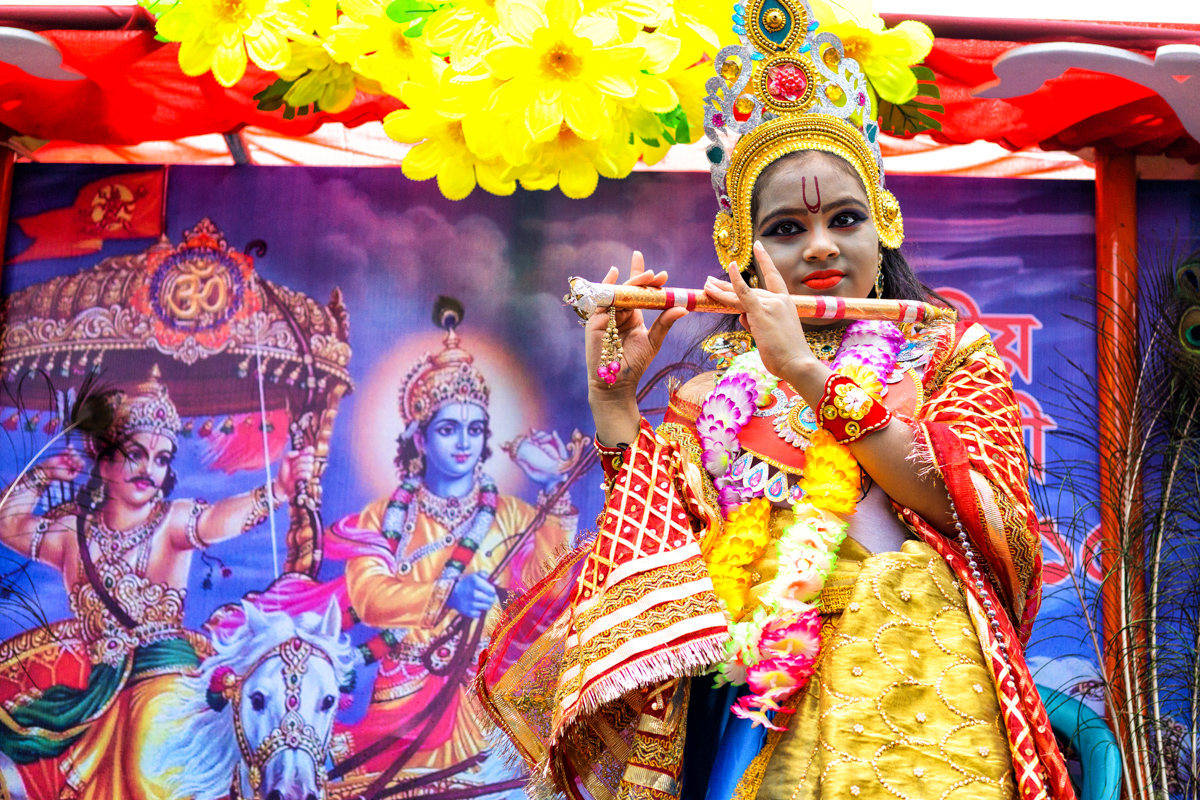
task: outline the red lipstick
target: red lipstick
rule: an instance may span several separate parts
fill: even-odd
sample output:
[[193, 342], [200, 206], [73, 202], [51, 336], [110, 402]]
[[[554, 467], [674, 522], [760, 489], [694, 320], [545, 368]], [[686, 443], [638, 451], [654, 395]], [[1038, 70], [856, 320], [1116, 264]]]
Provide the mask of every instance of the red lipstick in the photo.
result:
[[815, 291], [821, 292], [833, 288], [844, 277], [844, 273], [838, 270], [820, 270], [812, 273], [805, 277], [802, 282], [809, 288]]

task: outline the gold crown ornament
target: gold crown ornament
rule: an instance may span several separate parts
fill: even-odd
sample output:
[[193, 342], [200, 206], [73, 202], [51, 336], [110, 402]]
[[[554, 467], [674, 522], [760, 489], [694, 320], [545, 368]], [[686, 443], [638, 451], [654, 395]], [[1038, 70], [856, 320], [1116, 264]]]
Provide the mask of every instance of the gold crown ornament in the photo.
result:
[[401, 385], [399, 408], [406, 436], [410, 436], [421, 426], [427, 423], [443, 408], [452, 403], [472, 403], [487, 411], [489, 402], [490, 390], [483, 375], [473, 364], [473, 357], [461, 347], [455, 329], [462, 318], [462, 305], [452, 298], [439, 297], [434, 309], [434, 323], [447, 331], [443, 349], [436, 354], [426, 353], [410, 370]]
[[734, 29], [741, 43], [720, 49], [715, 60], [716, 76], [706, 81], [705, 130], [710, 143], [706, 151], [720, 208], [714, 227], [714, 243], [722, 266], [736, 260], [742, 269], [748, 268], [753, 241], [751, 200], [754, 184], [767, 165], [785, 155], [802, 150], [820, 150], [839, 156], [854, 167], [866, 190], [873, 220], [884, 247], [898, 249], [903, 239], [903, 224], [898, 201], [885, 187], [882, 157], [878, 142], [879, 128], [873, 118], [867, 79], [856, 60], [846, 57], [842, 43], [833, 33], [821, 33], [806, 0], [749, 0], [734, 5]]
[[[112, 423], [102, 437], [112, 443], [124, 440], [137, 433], [148, 432], [163, 436], [176, 443], [182, 426], [178, 412], [170, 398], [166, 387], [161, 381], [161, 373], [158, 366], [154, 364], [146, 381], [135, 386], [131, 392], [119, 390], [106, 394], [105, 400], [112, 414]], [[93, 440], [91, 445], [94, 455], [101, 445]]]

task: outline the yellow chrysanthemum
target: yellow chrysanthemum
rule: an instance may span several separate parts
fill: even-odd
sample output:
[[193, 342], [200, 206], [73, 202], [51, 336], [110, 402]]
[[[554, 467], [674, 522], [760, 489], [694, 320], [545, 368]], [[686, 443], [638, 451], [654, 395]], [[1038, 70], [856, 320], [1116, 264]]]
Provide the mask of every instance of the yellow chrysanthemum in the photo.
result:
[[566, 197], [580, 199], [590, 196], [595, 190], [600, 176], [619, 179], [627, 176], [632, 170], [637, 158], [637, 150], [630, 142], [628, 129], [617, 128], [609, 137], [592, 141], [582, 139], [565, 123], [560, 126], [558, 135], [548, 142], [534, 145], [526, 154], [526, 162], [511, 172], [519, 179], [522, 187], [528, 190], [548, 190], [558, 186]]
[[720, 562], [733, 565], [744, 566], [759, 558], [770, 541], [769, 523], [771, 504], [766, 498], [755, 498], [733, 509], [727, 517], [719, 540], [710, 553], [708, 559], [712, 563]]
[[746, 606], [752, 583], [751, 575], [745, 568], [729, 564], [715, 563], [709, 565], [708, 570], [714, 586], [714, 591], [718, 598], [724, 602], [726, 608], [735, 621], [740, 618]]
[[485, 131], [493, 127], [495, 120], [482, 108], [493, 87], [489, 82], [456, 83], [452, 69], [442, 68], [434, 80], [427, 82], [409, 82], [404, 85], [401, 98], [409, 108], [390, 112], [384, 120], [384, 132], [397, 141], [419, 143], [406, 154], [401, 165], [402, 172], [412, 180], [425, 180], [436, 177], [439, 188], [448, 199], [457, 200], [467, 197], [477, 184], [492, 194], [507, 195], [515, 191], [515, 181], [505, 175], [509, 168], [494, 147], [487, 148]]
[[839, 367], [836, 371], [852, 379], [858, 386], [878, 400], [882, 394], [884, 386], [874, 370], [859, 364], [846, 364]]
[[[612, 129], [607, 98], [633, 98], [637, 93], [643, 49], [620, 41], [616, 21], [610, 16], [582, 15], [579, 0], [549, 0], [534, 29], [530, 30], [504, 25], [503, 30], [508, 40], [495, 45], [485, 56], [485, 62], [496, 78], [505, 82], [496, 93], [497, 106], [525, 122], [524, 139], [542, 143], [555, 138], [564, 122], [579, 139], [597, 140]], [[514, 142], [509, 147], [525, 147], [525, 142]]]
[[340, 0], [342, 15], [332, 28], [325, 47], [336, 61], [349, 64], [361, 75], [378, 83], [385, 91], [399, 97], [405, 81], [427, 79], [431, 73], [431, 63], [436, 60], [423, 38], [405, 35], [412, 22], [396, 23], [386, 15], [387, 0]]
[[905, 20], [892, 29], [886, 29], [882, 18], [872, 15], [822, 25], [820, 31], [835, 34], [843, 43], [845, 55], [857, 61], [868, 79], [873, 90], [882, 98], [896, 104], [906, 103], [914, 98], [918, 90], [916, 78], [910, 67], [920, 63], [931, 51], [934, 36], [924, 23], [912, 20]]
[[812, 436], [810, 445], [805, 452], [804, 474], [798, 485], [805, 493], [804, 501], [818, 508], [841, 514], [854, 514], [860, 487], [860, 474], [858, 464], [845, 446], [838, 443], [828, 431], [819, 428]]
[[232, 87], [245, 75], [248, 57], [261, 69], [275, 71], [284, 68], [290, 60], [289, 33], [300, 29], [306, 16], [304, 7], [296, 0], [183, 0], [159, 18], [156, 28], [161, 38], [180, 43], [178, 59], [181, 70], [189, 76], [199, 76], [211, 70], [216, 80], [223, 86]]

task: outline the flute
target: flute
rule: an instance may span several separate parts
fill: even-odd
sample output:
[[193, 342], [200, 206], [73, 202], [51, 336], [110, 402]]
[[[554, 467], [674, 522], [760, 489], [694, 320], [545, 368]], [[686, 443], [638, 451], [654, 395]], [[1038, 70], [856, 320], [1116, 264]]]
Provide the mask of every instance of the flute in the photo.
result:
[[[642, 287], [595, 283], [579, 277], [569, 278], [570, 292], [563, 301], [574, 307], [579, 316], [586, 320], [596, 311], [610, 308], [625, 309], [665, 310], [674, 307], [683, 307], [691, 311], [714, 313], [739, 314], [739, 310], [712, 299], [703, 290]], [[799, 317], [809, 319], [836, 320], [885, 320], [897, 323], [932, 323], [942, 321], [956, 321], [955, 310], [918, 301], [891, 299], [847, 298], [828, 296], [808, 296], [792, 295]]]

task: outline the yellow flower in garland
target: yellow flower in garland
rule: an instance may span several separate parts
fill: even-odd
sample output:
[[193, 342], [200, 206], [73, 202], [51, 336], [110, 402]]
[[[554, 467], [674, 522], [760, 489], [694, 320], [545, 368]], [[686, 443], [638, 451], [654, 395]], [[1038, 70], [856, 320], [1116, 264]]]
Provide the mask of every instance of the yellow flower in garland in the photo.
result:
[[491, 152], [479, 144], [484, 132], [498, 124], [482, 107], [493, 87], [491, 82], [458, 83], [453, 80], [454, 72], [444, 65], [434, 77], [422, 82], [409, 82], [404, 85], [401, 98], [408, 107], [388, 114], [384, 121], [384, 132], [396, 141], [418, 143], [405, 156], [401, 165], [402, 172], [412, 180], [425, 180], [436, 177], [439, 188], [448, 199], [457, 200], [467, 197], [478, 184], [492, 194], [507, 195], [515, 191], [515, 181], [506, 175], [510, 167], [493, 148]]
[[752, 584], [752, 579], [749, 571], [742, 567], [736, 565], [721, 563], [712, 563], [708, 568], [710, 577], [713, 583], [714, 591], [718, 598], [724, 602], [726, 609], [734, 621], [738, 620], [744, 612]]
[[331, 30], [331, 34], [325, 46], [335, 60], [351, 65], [356, 72], [378, 83], [385, 91], [399, 97], [404, 83], [409, 80], [426, 78], [430, 73], [430, 63], [436, 60], [422, 37], [410, 37], [405, 35], [412, 22], [396, 23], [386, 15], [387, 0], [339, 0], [343, 14]]
[[[563, 123], [580, 139], [597, 140], [613, 128], [607, 98], [630, 98], [637, 94], [642, 49], [620, 41], [617, 22], [609, 16], [583, 15], [579, 0], [549, 0], [534, 29], [523, 29], [510, 23], [502, 27], [507, 41], [502, 40], [489, 51], [484, 59], [495, 77], [505, 82], [495, 94], [496, 105], [524, 122], [525, 141], [546, 142], [556, 138]], [[508, 148], [525, 147], [525, 142], [511, 142]], [[520, 135], [515, 125], [509, 133]]]
[[860, 474], [858, 464], [845, 446], [838, 443], [828, 431], [819, 428], [811, 437], [811, 443], [805, 452], [804, 474], [798, 484], [805, 493], [804, 501], [818, 508], [841, 514], [851, 514], [855, 512], [857, 499], [860, 491]]
[[[845, 54], [859, 63], [872, 88], [880, 97], [894, 104], [905, 104], [915, 97], [918, 89], [917, 80], [910, 67], [920, 63], [931, 51], [934, 36], [928, 26], [918, 21], [907, 20], [890, 29], [886, 29], [884, 21], [874, 13], [821, 25], [820, 31], [834, 34], [842, 41]], [[821, 12], [815, 9], [819, 19], [835, 19], [833, 15], [821, 17]]]
[[836, 371], [852, 379], [862, 389], [877, 399], [882, 397], [884, 385], [874, 370], [861, 364], [849, 363], [839, 367]]
[[305, 16], [305, 7], [296, 0], [183, 0], [158, 19], [156, 29], [161, 38], [180, 43], [178, 59], [181, 70], [189, 76], [198, 76], [210, 71], [222, 86], [232, 87], [244, 76], [248, 58], [263, 70], [274, 71], [284, 68], [290, 59], [289, 33], [298, 30]]
[[771, 505], [767, 498], [755, 498], [731, 510], [726, 520], [720, 538], [708, 556], [708, 562], [743, 566], [749, 564], [760, 556], [770, 541], [769, 521]]

